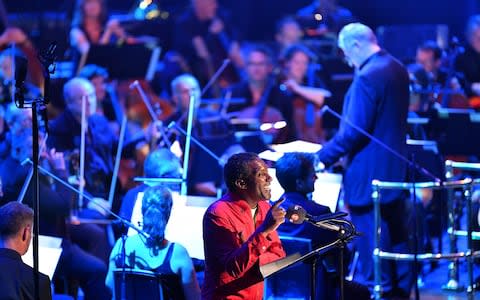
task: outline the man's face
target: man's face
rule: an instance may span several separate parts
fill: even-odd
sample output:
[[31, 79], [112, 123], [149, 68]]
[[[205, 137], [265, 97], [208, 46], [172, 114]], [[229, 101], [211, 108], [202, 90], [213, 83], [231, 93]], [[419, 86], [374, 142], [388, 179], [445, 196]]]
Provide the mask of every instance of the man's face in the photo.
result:
[[86, 116], [87, 118], [95, 113], [96, 109], [96, 96], [94, 87], [90, 84], [78, 84], [72, 88], [70, 94], [70, 98], [67, 104], [69, 109], [77, 119], [81, 119], [82, 109], [82, 99], [85, 98], [86, 102]]
[[424, 70], [429, 73], [436, 72], [440, 66], [440, 60], [435, 60], [434, 53], [432, 50], [418, 50], [416, 54], [416, 62], [423, 67]]
[[317, 176], [314, 167], [312, 166], [309, 170], [305, 178], [301, 179], [299, 184], [298, 187], [298, 192], [305, 193], [305, 194], [312, 193], [314, 190], [315, 180], [316, 182]]
[[197, 83], [193, 81], [189, 80], [185, 80], [177, 84], [176, 90], [173, 96], [175, 104], [180, 106], [180, 111], [184, 111], [188, 109], [190, 104], [190, 95], [194, 96], [196, 108], [199, 104], [200, 93], [200, 89]]
[[101, 6], [101, 0], [86, 0], [83, 7], [85, 15], [88, 17], [97, 17], [100, 15], [102, 7]]
[[97, 100], [101, 102], [104, 98], [105, 99], [107, 91], [106, 92], [106, 87], [105, 78], [101, 76], [98, 76], [94, 77], [90, 80], [94, 87]]
[[217, 0], [193, 0], [192, 3], [195, 11], [198, 17], [202, 19], [208, 20], [212, 19], [216, 16], [217, 8], [218, 10], [218, 5]]
[[3, 79], [8, 81], [13, 79], [12, 64], [12, 57], [7, 55], [4, 55], [0, 57], [0, 74]]
[[247, 74], [249, 81], [258, 82], [265, 81], [271, 71], [271, 66], [267, 57], [264, 53], [254, 51], [248, 56], [247, 63]]
[[287, 23], [283, 25], [281, 32], [277, 35], [277, 41], [284, 47], [286, 47], [296, 43], [300, 41], [302, 37], [303, 34], [298, 24], [293, 22], [289, 23]]
[[477, 27], [472, 33], [470, 36], [469, 40], [470, 44], [474, 50], [478, 53], [480, 53], [480, 27]]
[[271, 193], [270, 184], [272, 179], [268, 173], [268, 169], [266, 164], [260, 159], [250, 162], [250, 167], [252, 171], [250, 174], [252, 174], [251, 178], [248, 179], [247, 190], [246, 192], [250, 197], [259, 201], [265, 200], [269, 200], [271, 197]]
[[354, 67], [358, 67], [359, 65], [356, 53], [358, 47], [357, 46], [351, 39], [348, 39], [340, 32], [338, 40], [338, 47], [342, 50], [344, 57], [345, 62], [351, 67], [354, 68]]

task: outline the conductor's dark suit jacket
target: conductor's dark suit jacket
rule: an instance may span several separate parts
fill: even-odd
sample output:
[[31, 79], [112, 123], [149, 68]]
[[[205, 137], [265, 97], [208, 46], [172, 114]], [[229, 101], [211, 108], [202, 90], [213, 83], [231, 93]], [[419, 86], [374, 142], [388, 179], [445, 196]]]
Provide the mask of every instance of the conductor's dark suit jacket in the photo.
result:
[[[30, 299], [34, 300], [34, 283], [33, 268], [32, 268], [23, 262], [19, 253], [13, 250], [5, 248], [0, 248], [0, 274], [0, 300], [26, 300]], [[39, 273], [39, 280], [40, 287], [39, 294], [41, 300], [52, 299], [50, 284], [50, 279], [45, 274]]]
[[[377, 143], [368, 138], [352, 125], [354, 125], [367, 132], [401, 155], [406, 156], [406, 142], [407, 116], [409, 96], [409, 81], [408, 72], [400, 62], [383, 50], [372, 55], [357, 69], [352, 83], [345, 97], [343, 108], [343, 119], [340, 123], [339, 131], [318, 153], [318, 158], [327, 166], [332, 164], [345, 154], [349, 162], [344, 177], [344, 197], [349, 206], [364, 207], [372, 205], [371, 193], [372, 193], [371, 183], [374, 178], [385, 181], [405, 181], [407, 165], [401, 160]], [[399, 191], [386, 191], [382, 196], [382, 203], [388, 203], [400, 197]]]

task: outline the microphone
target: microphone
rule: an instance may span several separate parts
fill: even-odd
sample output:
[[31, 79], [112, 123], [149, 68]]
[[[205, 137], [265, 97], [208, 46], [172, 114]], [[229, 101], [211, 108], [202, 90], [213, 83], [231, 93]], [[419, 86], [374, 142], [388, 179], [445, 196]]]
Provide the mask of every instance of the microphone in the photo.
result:
[[315, 224], [319, 223], [338, 219], [347, 216], [348, 214], [344, 212], [331, 213], [318, 216], [313, 216], [307, 213], [303, 207], [299, 205], [291, 205], [287, 210], [285, 218], [291, 222], [295, 224], [300, 224], [306, 221], [315, 225]]
[[14, 89], [13, 93], [14, 101], [19, 108], [24, 108], [25, 98], [25, 86], [24, 86], [26, 78], [27, 72], [27, 64], [28, 62], [26, 58], [20, 55], [13, 54], [14, 74]]
[[317, 227], [336, 232], [345, 237], [349, 238], [361, 234], [356, 231], [354, 225], [350, 222], [346, 220], [338, 219], [349, 215], [345, 212], [341, 212], [319, 215], [321, 216], [313, 216], [307, 213], [303, 207], [299, 205], [291, 205], [287, 210], [285, 218], [294, 224], [300, 224], [306, 221]]

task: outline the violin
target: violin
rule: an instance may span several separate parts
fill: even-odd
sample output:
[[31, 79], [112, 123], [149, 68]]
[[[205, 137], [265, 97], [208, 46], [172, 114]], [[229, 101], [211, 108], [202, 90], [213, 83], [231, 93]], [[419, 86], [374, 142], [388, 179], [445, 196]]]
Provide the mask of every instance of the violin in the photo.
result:
[[[132, 83], [127, 81], [128, 87], [128, 91], [124, 91], [125, 95], [126, 93], [125, 102], [126, 114], [130, 120], [139, 124], [144, 128], [148, 127], [152, 120], [152, 113], [148, 106], [144, 103], [149, 103], [157, 120], [164, 121], [171, 117], [175, 110], [173, 105], [168, 100], [158, 97], [153, 91], [150, 85], [144, 80], [136, 80]], [[136, 84], [140, 87], [134, 89], [134, 84]]]
[[[149, 84], [142, 79], [137, 81], [125, 81], [119, 82], [118, 86], [120, 102], [124, 103], [125, 112], [129, 121], [129, 129], [127, 143], [136, 141], [135, 136], [139, 137], [144, 136], [143, 130], [147, 129], [152, 123], [152, 110], [156, 120], [165, 121], [173, 115], [174, 111], [174, 107], [169, 101], [156, 96]], [[138, 176], [143, 176], [143, 163], [150, 150], [150, 146], [146, 144], [139, 147], [135, 147], [135, 151], [133, 157], [126, 158], [122, 158], [118, 175], [121, 185], [125, 189], [134, 188], [137, 184], [133, 179]], [[145, 105], [149, 102], [149, 106]]]

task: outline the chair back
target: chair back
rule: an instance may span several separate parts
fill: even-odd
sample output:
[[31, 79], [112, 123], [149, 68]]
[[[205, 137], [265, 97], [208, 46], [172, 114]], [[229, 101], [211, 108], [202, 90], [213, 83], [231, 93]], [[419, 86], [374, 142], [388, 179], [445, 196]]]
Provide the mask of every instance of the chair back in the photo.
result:
[[[158, 300], [164, 300], [161, 279], [161, 275], [155, 273], [150, 271], [126, 269], [124, 273], [122, 269], [118, 269], [114, 270], [114, 276], [115, 292], [114, 299], [137, 300], [143, 299]], [[122, 297], [123, 292], [125, 297], [123, 299]]]

